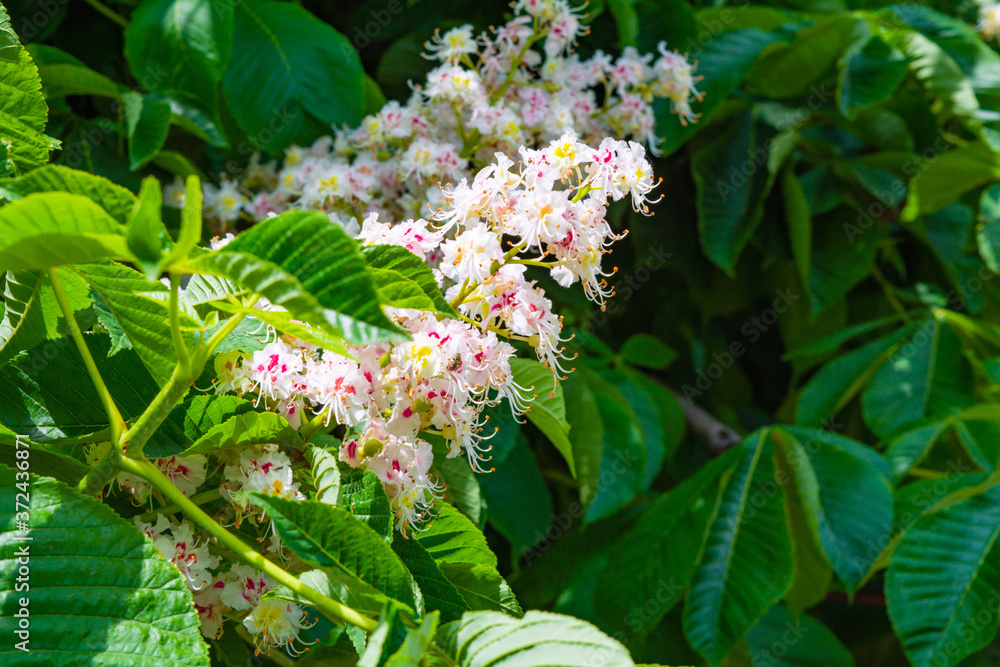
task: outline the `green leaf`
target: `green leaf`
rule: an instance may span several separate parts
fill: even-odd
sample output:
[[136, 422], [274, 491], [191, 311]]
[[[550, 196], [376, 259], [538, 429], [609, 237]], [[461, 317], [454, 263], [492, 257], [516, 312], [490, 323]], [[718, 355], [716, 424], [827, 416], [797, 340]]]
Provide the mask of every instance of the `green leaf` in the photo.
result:
[[927, 320], [888, 361], [876, 373], [860, 398], [866, 424], [877, 434], [884, 437], [913, 422], [926, 417], [943, 417], [951, 415], [972, 404], [974, 399], [974, 379], [970, 365], [964, 355], [962, 340], [950, 325], [935, 317]]
[[889, 616], [911, 663], [916, 667], [954, 663], [985, 646], [994, 638], [1000, 618], [995, 600], [1000, 583], [1000, 552], [995, 547], [1000, 531], [1000, 487], [994, 486], [987, 491], [938, 511], [922, 515], [909, 528], [893, 554], [885, 584]]
[[703, 251], [711, 261], [732, 276], [736, 261], [761, 219], [759, 205], [768, 181], [768, 170], [765, 164], [752, 161], [748, 156], [755, 155], [759, 148], [753, 113], [748, 110], [740, 113], [730, 122], [727, 130], [708, 145], [694, 152], [691, 159], [691, 172], [696, 188], [695, 201], [698, 213], [698, 227]]
[[563, 387], [553, 372], [534, 360], [512, 358], [510, 364], [514, 382], [525, 389], [529, 395], [536, 393], [530, 401], [530, 407], [526, 415], [528, 419], [545, 434], [567, 462], [572, 474], [576, 475], [573, 451], [569, 436], [570, 426], [566, 418], [566, 408], [563, 396]]
[[812, 225], [809, 204], [801, 183], [792, 169], [785, 169], [782, 185], [782, 191], [792, 255], [799, 271], [799, 275], [802, 285], [809, 286], [810, 282], [811, 264]]
[[151, 176], [144, 179], [137, 201], [129, 217], [127, 231], [127, 241], [129, 248], [135, 256], [137, 265], [143, 270], [148, 281], [153, 282], [159, 278], [165, 262], [165, 250], [173, 243], [162, 221], [161, 212], [163, 198], [159, 181]]
[[469, 610], [469, 605], [443, 572], [441, 568], [418, 540], [405, 538], [396, 531], [392, 538], [392, 549], [404, 564], [419, 587], [427, 610], [439, 611], [442, 619], [446, 621], [456, 620], [461, 617], [462, 613]]
[[270, 412], [246, 412], [232, 417], [210, 429], [192, 445], [178, 454], [180, 456], [213, 452], [225, 449], [242, 448], [263, 444], [275, 444], [302, 449], [304, 445], [296, 429], [292, 428], [283, 416]]
[[357, 468], [353, 468], [342, 462], [340, 466], [341, 479], [340, 506], [345, 507], [356, 517], [371, 528], [388, 542], [392, 539], [394, 517], [389, 500], [383, 485], [374, 472]]
[[5, 461], [17, 462], [17, 452], [26, 448], [30, 449], [30, 465], [33, 473], [55, 478], [71, 486], [75, 486], [91, 470], [87, 465], [72, 457], [49, 449], [45, 445], [28, 440], [24, 437], [16, 438], [13, 432], [0, 425], [0, 454]]
[[389, 657], [385, 663], [386, 667], [409, 667], [413, 665], [420, 665], [427, 654], [438, 628], [439, 614], [434, 612], [423, 617], [419, 626], [409, 631], [399, 649]]
[[[588, 368], [580, 368], [577, 372], [587, 384], [595, 402], [601, 423], [600, 434], [602, 442], [599, 452], [599, 459], [595, 457], [584, 464], [583, 459], [577, 459], [579, 464], [577, 476], [580, 482], [580, 500], [587, 507], [584, 517], [584, 522], [592, 522], [611, 514], [628, 504], [641, 490], [645, 476], [645, 468], [648, 457], [643, 429], [636, 412], [622, 391]], [[598, 452], [587, 452], [591, 457]]]
[[455, 587], [467, 604], [470, 610], [484, 610], [499, 611], [509, 616], [518, 617], [523, 613], [514, 593], [494, 567], [477, 563], [439, 563], [442, 572]]
[[910, 195], [901, 216], [906, 221], [914, 220], [919, 215], [932, 213], [954, 201], [966, 192], [981, 185], [1000, 179], [1000, 154], [984, 141], [974, 141], [966, 145], [949, 150], [938, 155], [915, 175], [910, 184]]
[[362, 118], [365, 106], [365, 91], [360, 60], [351, 43], [341, 34], [297, 5], [267, 0], [249, 0], [236, 6], [233, 42], [233, 54], [223, 80], [226, 98], [240, 126], [253, 142], [275, 155], [292, 143], [307, 145], [323, 134], [329, 134], [330, 125], [356, 125]]
[[382, 303], [402, 308], [411, 308], [433, 312], [439, 312], [453, 317], [457, 315], [444, 297], [427, 263], [405, 248], [391, 245], [377, 245], [363, 248], [362, 253]]
[[927, 93], [943, 102], [952, 114], [966, 119], [967, 124], [974, 127], [978, 125], [977, 117], [980, 107], [974, 90], [969, 80], [952, 58], [940, 47], [922, 34], [901, 30], [883, 34], [887, 42], [904, 53], [908, 60], [910, 70], [925, 89]]
[[192, 175], [185, 178], [185, 194], [184, 205], [181, 212], [181, 227], [177, 242], [170, 255], [171, 261], [186, 257], [200, 241], [202, 232], [202, 214], [203, 196], [199, 179]]
[[639, 33], [639, 17], [634, 0], [607, 0], [607, 5], [615, 21], [621, 46], [636, 46]]
[[866, 22], [850, 15], [836, 15], [807, 26], [797, 33], [792, 44], [774, 48], [761, 58], [747, 77], [746, 89], [751, 94], [780, 99], [804, 96], [810, 93], [820, 96], [821, 102], [831, 95], [816, 87], [810, 89], [823, 75], [832, 70], [844, 51], [853, 41], [866, 38], [869, 32]]
[[[775, 431], [771, 435], [777, 446], [776, 457], [784, 457], [784, 466], [791, 471], [798, 485], [798, 494], [811, 530], [818, 538], [830, 563], [849, 591], [854, 591], [868, 572], [877, 554], [872, 545], [887, 544], [893, 516], [893, 495], [889, 482], [878, 467], [848, 450], [840, 448], [825, 431], [815, 430], [808, 436], [802, 431]], [[794, 433], [795, 439], [786, 438]]]
[[121, 226], [96, 204], [83, 196], [58, 192], [31, 194], [0, 209], [0, 265], [11, 271], [43, 269], [66, 264], [79, 264], [109, 257], [131, 258]]
[[787, 607], [775, 606], [747, 633], [746, 642], [754, 667], [854, 667], [854, 660], [851, 654], [828, 628], [810, 616], [795, 617]]
[[[20, 554], [30, 557], [30, 598], [30, 652], [15, 649], [13, 637], [2, 652], [5, 665], [146, 664], [209, 667], [208, 649], [200, 634], [200, 622], [183, 577], [142, 533], [103, 504], [82, 496], [60, 482], [32, 474], [28, 476], [30, 492], [24, 495], [31, 522], [30, 541], [19, 542], [13, 523], [3, 526], [0, 581], [6, 590], [15, 589]], [[7, 507], [15, 507], [15, 469], [0, 465], [0, 496]], [[2, 613], [5, 628], [17, 628], [16, 610], [20, 609], [11, 596]]]
[[26, 50], [19, 47], [17, 60], [0, 59], [0, 138], [10, 142], [9, 147], [10, 156], [19, 172], [25, 173], [48, 162], [50, 151], [60, 144], [44, 134], [48, 113], [48, 108], [41, 92], [41, 85], [37, 70]]
[[702, 557], [693, 575], [684, 615], [684, 628], [691, 645], [716, 665], [720, 664], [732, 646], [782, 597], [792, 584], [794, 572], [793, 552], [784, 511], [784, 493], [774, 480], [774, 469], [768, 432], [765, 428], [749, 436], [740, 447], [741, 456], [724, 488], [718, 512], [711, 525]]
[[794, 552], [795, 574], [792, 585], [785, 597], [786, 603], [793, 612], [798, 614], [824, 600], [833, 577], [833, 569], [821, 545], [819, 521], [821, 510], [818, 480], [800, 445], [784, 431], [776, 430], [772, 433], [777, 479], [786, 493], [786, 513]]
[[341, 477], [336, 453], [332, 453], [321, 447], [310, 444], [304, 452], [304, 456], [310, 467], [313, 479], [313, 485], [316, 491], [315, 500], [325, 503], [336, 505], [340, 497]]
[[55, 164], [41, 167], [20, 178], [0, 179], [0, 195], [11, 201], [16, 201], [34, 193], [43, 192], [63, 192], [84, 196], [101, 206], [113, 218], [118, 222], [124, 224], [136, 200], [135, 196], [125, 188], [103, 177]]
[[976, 235], [979, 252], [989, 269], [995, 273], [1000, 273], [1000, 184], [993, 184], [984, 190], [980, 198], [979, 213]]
[[366, 271], [366, 263], [356, 244], [345, 231], [320, 212], [291, 211], [259, 223], [239, 236], [220, 253], [249, 253], [259, 258], [276, 264], [299, 280], [304, 289], [325, 308], [337, 314], [327, 317], [343, 331], [344, 337], [355, 344], [363, 344], [399, 335], [400, 331], [382, 312], [376, 289]]
[[858, 110], [890, 99], [905, 77], [908, 70], [908, 65], [904, 56], [899, 50], [889, 45], [878, 35], [873, 35], [859, 48], [849, 50], [838, 63], [837, 100], [838, 107], [843, 114], [849, 117], [854, 115]]
[[891, 471], [891, 478], [894, 483], [900, 481], [910, 469], [918, 465], [927, 455], [935, 444], [951, 425], [950, 421], [935, 421], [934, 423], [909, 430], [892, 439], [886, 449], [885, 456]]
[[520, 615], [521, 611], [513, 592], [497, 571], [497, 559], [487, 544], [484, 535], [468, 518], [447, 504], [440, 503], [435, 507], [438, 514], [414, 537], [436, 562], [445, 576], [453, 584], [467, 604], [469, 609], [490, 609], [503, 611], [508, 614]]
[[10, 18], [4, 9], [0, 5], [0, 61], [11, 62], [16, 62], [20, 52], [20, 43], [16, 34], [11, 25]]
[[357, 667], [382, 667], [387, 664], [388, 657], [401, 646], [407, 633], [407, 628], [400, 617], [398, 607], [393, 605], [386, 605], [382, 611], [376, 627], [367, 638], [364, 651], [357, 663]]
[[[177, 364], [176, 352], [169, 329], [169, 311], [166, 288], [158, 282], [150, 282], [140, 273], [123, 265], [109, 262], [79, 265], [72, 269], [85, 280], [113, 314], [132, 347], [140, 357], [152, 376], [161, 386], [169, 380]], [[197, 328], [198, 324], [182, 312], [180, 320], [183, 327]], [[193, 331], [184, 336], [190, 348], [195, 342]]]
[[818, 425], [825, 419], [833, 416], [856, 395], [878, 367], [886, 361], [899, 344], [900, 339], [914, 329], [913, 325], [898, 329], [888, 336], [870, 342], [825, 364], [810, 380], [800, 393], [795, 414], [795, 424], [810, 426]]
[[90, 95], [115, 99], [120, 98], [128, 89], [105, 76], [85, 66], [78, 64], [58, 62], [50, 64], [38, 63], [38, 71], [46, 99], [50, 101], [73, 95]]
[[124, 35], [125, 41], [124, 54], [135, 77], [147, 90], [164, 91], [183, 91], [199, 101], [208, 111], [216, 108], [217, 86], [226, 70], [233, 41], [233, 3], [219, 3], [206, 0], [153, 0], [141, 4], [132, 14]]
[[449, 458], [449, 448], [441, 437], [425, 433], [425, 439], [432, 444], [433, 460], [430, 470], [446, 487], [441, 498], [460, 510], [476, 524], [481, 526], [485, 520], [482, 497], [477, 476], [470, 465], [465, 454]]
[[464, 515], [449, 505], [440, 504], [435, 507], [437, 514], [416, 536], [417, 541], [421, 543], [438, 563], [471, 563], [488, 565], [495, 568], [497, 564], [496, 556], [490, 549], [482, 532]]
[[446, 624], [439, 630], [437, 640], [440, 646], [453, 658], [458, 667], [592, 667], [596, 658], [600, 658], [603, 667], [635, 667], [625, 646], [602, 633], [590, 623], [571, 617], [539, 611], [530, 611], [520, 620], [495, 612], [468, 612], [458, 621]]
[[382, 537], [343, 508], [309, 500], [295, 501], [253, 493], [254, 499], [270, 516], [280, 537], [288, 547], [306, 563], [333, 573], [351, 575], [372, 586], [390, 598], [399, 601], [413, 609], [417, 608], [411, 579], [405, 567]]
[[[4, 364], [21, 351], [30, 349], [45, 341], [55, 340], [69, 334], [65, 320], [46, 273], [40, 272], [7, 272], [3, 296], [6, 308], [0, 317], [0, 365]], [[91, 306], [87, 285], [72, 273], [64, 272], [60, 277], [60, 282], [69, 304], [81, 326], [86, 327], [93, 320], [93, 316], [88, 310]]]
[[136, 92], [132, 91], [123, 95], [128, 143], [129, 165], [133, 172], [147, 163], [158, 153], [165, 143], [171, 122], [172, 113], [168, 104], [155, 101]]
[[553, 517], [553, 508], [550, 494], [531, 450], [523, 439], [519, 439], [518, 444], [500, 461], [492, 472], [478, 477], [478, 483], [488, 509], [488, 519], [491, 525], [509, 541], [516, 554], [526, 553], [541, 539], [549, 528]]
[[186, 400], [172, 411], [146, 444], [144, 452], [149, 458], [160, 458], [177, 454], [192, 445], [215, 427], [233, 417], [254, 411], [254, 406], [250, 401], [230, 395], [210, 395], [196, 395]]
[[[694, 109], [703, 115], [698, 124], [684, 123], [670, 111], [670, 102], [660, 97], [654, 103], [657, 135], [665, 138], [660, 148], [664, 155], [670, 154], [697, 132], [712, 116], [719, 107], [743, 81], [764, 48], [781, 39], [777, 33], [754, 29], [738, 29], [724, 32], [699, 45], [700, 49], [692, 55], [699, 61], [695, 74], [706, 77], [697, 86], [704, 95], [704, 101], [694, 105]], [[753, 10], [751, 6], [743, 10]]]
[[622, 346], [619, 351], [621, 358], [626, 362], [636, 366], [661, 370], [667, 368], [677, 356], [677, 352], [665, 344], [658, 338], [649, 334], [639, 333], [631, 336]]
[[[108, 427], [107, 417], [100, 399], [92, 384], [79, 352], [71, 339], [64, 338], [42, 344], [30, 350], [14, 364], [0, 368], [0, 423], [17, 433], [39, 440], [81, 436], [101, 431]], [[106, 334], [84, 334], [85, 342], [124, 419], [130, 421], [140, 416], [160, 389], [132, 350], [121, 351], [112, 360], [107, 357], [112, 342]]]
[[860, 214], [853, 210], [847, 218], [858, 223], [844, 222], [848, 209], [841, 207], [813, 220], [809, 290], [811, 304], [810, 315], [813, 320], [823, 311], [842, 300], [849, 291], [870, 275], [872, 265], [885, 233], [885, 226], [880, 224], [866, 213]]
[[[681, 598], [699, 560], [707, 531], [718, 507], [723, 483], [740, 452], [733, 448], [660, 497], [646, 509], [641, 518], [623, 538], [612, 546], [606, 563], [600, 571], [594, 593], [595, 605], [601, 618], [612, 628], [642, 635], [658, 625], [660, 621]], [[654, 613], [650, 614], [644, 609], [646, 601], [654, 599], [658, 602]]]

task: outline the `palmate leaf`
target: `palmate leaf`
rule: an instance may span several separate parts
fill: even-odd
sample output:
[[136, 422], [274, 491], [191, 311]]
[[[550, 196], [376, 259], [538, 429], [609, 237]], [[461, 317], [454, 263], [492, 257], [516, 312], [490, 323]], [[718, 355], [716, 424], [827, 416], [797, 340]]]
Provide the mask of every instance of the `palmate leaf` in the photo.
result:
[[[16, 363], [0, 368], [0, 423], [17, 433], [29, 436], [34, 440], [47, 440], [65, 437], [74, 437], [100, 432], [108, 427], [106, 414], [77, 348], [68, 337], [45, 343], [27, 351]], [[113, 359], [107, 357], [112, 344], [109, 336], [101, 334], [84, 334], [84, 340], [124, 419], [128, 421], [138, 418], [160, 390], [133, 350], [120, 351]]]
[[[137, 353], [152, 376], [161, 386], [169, 380], [177, 364], [176, 350], [169, 329], [169, 310], [167, 300], [168, 290], [158, 282], [149, 282], [145, 276], [137, 271], [115, 262], [77, 265], [71, 268], [100, 296], [104, 304], [113, 315], [133, 350]], [[198, 328], [198, 323], [181, 312], [180, 319], [182, 327], [189, 330], [183, 335], [190, 350], [197, 342], [191, 329]], [[60, 274], [69, 270], [63, 269]]]
[[99, 206], [86, 197], [60, 192], [47, 192], [29, 195], [0, 209], [0, 265], [12, 271], [45, 269], [53, 266], [91, 262], [109, 257], [129, 259], [133, 256], [128, 249], [122, 227]]
[[693, 647], [708, 658], [712, 665], [719, 665], [736, 642], [782, 597], [792, 584], [794, 572], [792, 547], [784, 510], [784, 491], [775, 483], [772, 445], [766, 428], [747, 437], [739, 448], [741, 455], [723, 489], [721, 503], [710, 527], [703, 553], [693, 575], [684, 614], [684, 631]]
[[125, 42], [124, 53], [132, 71], [147, 89], [161, 91], [182, 91], [194, 97], [208, 110], [215, 110], [218, 95], [217, 87], [225, 71], [232, 47], [233, 31], [233, 3], [216, 3], [203, 0], [155, 0], [144, 3], [133, 12], [124, 34]]
[[562, 384], [551, 370], [546, 368], [538, 362], [528, 359], [511, 358], [511, 369], [514, 382], [525, 389], [526, 396], [532, 397], [526, 417], [545, 434], [567, 462], [571, 472], [575, 473], [573, 449], [569, 436], [570, 426], [567, 420]]
[[448, 580], [458, 591], [470, 610], [480, 609], [501, 611], [514, 616], [521, 616], [521, 609], [510, 587], [497, 571], [497, 559], [487, 544], [483, 533], [466, 517], [457, 510], [444, 503], [439, 503], [435, 509], [438, 514], [416, 536], [417, 541], [425, 548]]
[[[3, 295], [6, 308], [0, 317], [0, 366], [22, 350], [30, 349], [43, 342], [57, 339], [68, 334], [64, 317], [46, 273], [37, 271], [28, 272], [7, 272]], [[93, 319], [87, 285], [71, 272], [60, 273], [61, 285], [68, 301], [81, 327], [89, 326]]]
[[18, 449], [30, 448], [30, 462], [31, 468], [34, 473], [54, 478], [71, 486], [75, 486], [90, 470], [88, 466], [78, 460], [60, 452], [51, 450], [41, 443], [33, 442], [23, 437], [17, 439], [14, 433], [5, 427], [0, 425], [0, 455], [4, 461], [16, 462]]
[[459, 667], [591, 667], [598, 659], [603, 667], [635, 667], [626, 647], [605, 635], [589, 623], [572, 617], [540, 611], [530, 611], [521, 619], [515, 619], [496, 612], [467, 612], [461, 620], [443, 625], [437, 634], [437, 642], [452, 658]]
[[25, 176], [0, 180], [0, 194], [10, 201], [16, 201], [34, 193], [47, 192], [64, 192], [83, 196], [98, 204], [113, 218], [118, 222], [124, 224], [135, 202], [135, 196], [127, 189], [103, 177], [60, 165], [50, 164], [34, 170]]
[[48, 108], [43, 97], [38, 72], [27, 51], [18, 45], [17, 59], [0, 59], [0, 140], [10, 141], [9, 156], [20, 173], [25, 173], [48, 162], [50, 151], [59, 146], [59, 142], [43, 134], [48, 117]]
[[997, 591], [1000, 587], [1000, 551], [995, 547], [1000, 533], [1000, 487], [994, 486], [986, 491], [940, 510], [923, 515], [909, 527], [893, 554], [886, 577], [886, 592], [889, 616], [912, 664], [917, 667], [954, 663], [985, 646], [994, 638], [1000, 618], [998, 614]]
[[392, 540], [393, 528], [395, 519], [384, 486], [374, 472], [357, 468], [353, 468], [342, 462], [339, 465], [341, 483], [339, 505], [347, 509], [354, 516], [372, 529], [388, 543]]
[[232, 58], [223, 78], [225, 96], [240, 126], [247, 135], [269, 152], [278, 154], [291, 143], [308, 144], [321, 135], [328, 134], [331, 125], [355, 125], [362, 119], [365, 97], [360, 59], [350, 42], [342, 35], [298, 6], [267, 0], [248, 0], [235, 6]]
[[884, 437], [909, 424], [928, 417], [946, 417], [970, 406], [974, 399], [974, 379], [972, 369], [964, 354], [962, 340], [949, 323], [935, 317], [925, 321], [897, 352], [876, 372], [860, 398], [864, 419], [873, 432]]
[[783, 467], [791, 473], [797, 485], [797, 496], [811, 533], [816, 536], [834, 570], [851, 592], [856, 588], [868, 572], [880, 550], [872, 545], [887, 544], [893, 517], [893, 493], [882, 464], [877, 466], [870, 458], [878, 454], [858, 443], [844, 445], [844, 439], [826, 431], [790, 428], [786, 430], [775, 429], [771, 434], [776, 446], [775, 457], [783, 460]]
[[567, 389], [567, 410], [572, 426], [570, 433], [577, 476], [580, 481], [581, 501], [587, 507], [584, 517], [586, 522], [592, 522], [612, 514], [630, 502], [642, 488], [648, 456], [645, 433], [640, 419], [627, 396], [612, 383], [588, 367], [581, 367], [564, 384]]
[[414, 539], [405, 539], [397, 532], [393, 534], [392, 549], [407, 568], [420, 589], [426, 609], [438, 611], [445, 622], [455, 620], [461, 617], [462, 613], [469, 610], [469, 605], [456, 587], [446, 576], [439, 565], [427, 551], [420, 542]]
[[382, 537], [343, 508], [311, 500], [295, 501], [253, 493], [253, 498], [270, 516], [283, 543], [306, 563], [337, 576], [349, 575], [413, 609], [418, 609], [411, 577], [402, 563]]
[[236, 416], [252, 412], [255, 408], [250, 401], [230, 395], [209, 395], [194, 395], [173, 409], [165, 420], [150, 438], [145, 447], [144, 452], [150, 459], [175, 455], [199, 441], [216, 427]]
[[376, 245], [363, 248], [362, 253], [383, 303], [402, 308], [410, 308], [446, 314], [455, 317], [456, 313], [444, 297], [427, 263], [402, 246]]
[[225, 449], [241, 449], [256, 445], [273, 444], [301, 449], [305, 446], [296, 429], [292, 428], [284, 417], [272, 412], [247, 412], [229, 418], [224, 422], [213, 427], [179, 455], [184, 456], [213, 452]]
[[401, 331], [383, 315], [375, 287], [367, 273], [365, 260], [356, 244], [341, 227], [331, 222], [326, 215], [315, 211], [290, 211], [255, 225], [226, 247], [227, 251], [247, 253], [276, 264], [299, 280], [304, 288], [326, 309], [335, 313], [330, 321], [338, 326], [349, 341], [362, 344], [399, 335]]
[[[0, 662], [12, 666], [45, 664], [57, 667], [74, 667], [85, 664], [137, 664], [209, 667], [207, 647], [201, 636], [199, 619], [183, 577], [139, 530], [94, 499], [85, 498], [58, 481], [31, 474], [29, 488], [30, 542], [17, 542], [13, 523], [4, 526], [0, 536], [0, 579], [4, 589], [13, 590], [19, 567], [18, 550], [24, 548], [30, 559], [30, 592], [5, 596], [0, 612], [5, 628], [17, 628], [18, 597], [30, 597], [30, 652], [18, 651], [10, 640], [0, 650]], [[0, 499], [11, 509], [15, 504], [15, 469], [0, 465]]]
[[915, 330], [918, 325], [909, 325], [898, 329], [888, 336], [872, 341], [825, 364], [809, 381], [800, 393], [795, 413], [795, 423], [804, 426], [817, 426], [824, 420], [832, 416], [857, 394], [872, 375], [890, 356], [897, 348], [904, 337]]
[[[734, 448], [702, 468], [699, 472], [659, 498], [648, 509], [622, 540], [612, 546], [607, 562], [599, 574], [595, 590], [595, 605], [601, 617], [610, 627], [642, 633], [656, 626], [682, 596], [700, 557], [706, 533], [718, 507], [722, 484], [739, 455], [738, 449]], [[638, 613], [650, 598], [659, 602], [655, 614]]]
[[760, 144], [754, 114], [748, 109], [736, 115], [723, 135], [694, 153], [691, 160], [691, 173], [696, 186], [695, 202], [698, 210], [698, 227], [703, 251], [711, 261], [732, 276], [736, 261], [761, 219], [760, 201], [767, 187], [768, 171], [766, 165], [756, 164], [748, 177], [739, 170], [744, 168], [748, 155], [759, 149]]

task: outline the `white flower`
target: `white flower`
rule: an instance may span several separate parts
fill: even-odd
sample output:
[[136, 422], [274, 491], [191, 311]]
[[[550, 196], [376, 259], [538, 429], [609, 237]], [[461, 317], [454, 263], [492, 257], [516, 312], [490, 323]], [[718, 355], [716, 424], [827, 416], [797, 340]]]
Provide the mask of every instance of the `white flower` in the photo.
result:
[[425, 44], [425, 48], [432, 53], [426, 57], [452, 63], [458, 62], [464, 55], [474, 53], [479, 49], [473, 34], [473, 27], [467, 24], [448, 30], [442, 35], [436, 33], [433, 40]]
[[279, 600], [267, 599], [259, 602], [254, 609], [243, 621], [244, 626], [254, 637], [257, 647], [261, 650], [266, 651], [273, 647], [285, 646], [289, 653], [296, 656], [300, 654], [292, 643], [299, 640], [299, 631], [313, 626], [307, 620], [307, 614], [298, 605]]
[[453, 240], [442, 243], [443, 256], [440, 268], [443, 274], [460, 282], [466, 279], [470, 279], [480, 282], [492, 275], [494, 263], [499, 263], [503, 258], [503, 253], [498, 236], [482, 223], [477, 223], [468, 227]]

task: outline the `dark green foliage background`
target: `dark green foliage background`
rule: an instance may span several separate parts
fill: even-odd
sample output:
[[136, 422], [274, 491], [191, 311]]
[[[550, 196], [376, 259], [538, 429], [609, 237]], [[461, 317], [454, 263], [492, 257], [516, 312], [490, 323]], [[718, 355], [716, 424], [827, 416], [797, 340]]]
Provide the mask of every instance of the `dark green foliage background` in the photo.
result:
[[[591, 621], [627, 645], [638, 663], [733, 665], [987, 665], [998, 660], [1000, 480], [1000, 324], [1000, 54], [976, 34], [973, 2], [901, 4], [841, 0], [715, 3], [674, 0], [592, 0], [581, 55], [630, 46], [651, 52], [661, 39], [699, 62], [700, 122], [682, 127], [663, 102], [656, 131], [666, 140], [655, 164], [662, 199], [649, 219], [615, 207], [615, 224], [630, 231], [612, 255], [617, 295], [605, 312], [540, 276], [575, 334], [576, 371], [560, 386], [565, 405], [542, 398], [523, 428], [497, 412], [492, 474], [475, 477], [441, 456], [436, 473], [450, 485], [449, 499], [482, 528], [523, 608], [558, 611]], [[37, 63], [50, 111], [45, 133], [62, 143], [52, 161], [102, 175], [137, 193], [142, 176], [198, 175], [210, 181], [242, 170], [256, 149], [277, 157], [290, 142], [305, 143], [378, 109], [386, 98], [403, 100], [433, 64], [418, 55], [434, 30], [471, 22], [478, 30], [503, 23], [511, 8], [499, 0], [405, 0], [187, 3], [215, 16], [206, 34], [164, 29], [166, 0], [108, 2], [132, 21], [127, 31], [81, 1], [32, 0], [7, 3], [12, 25]], [[249, 13], [264, 18], [278, 43], [292, 49], [291, 69], [285, 69]], [[23, 380], [11, 365], [0, 370], [0, 385]], [[686, 421], [678, 397], [702, 409]], [[0, 192], [15, 200], [17, 184], [4, 180]], [[29, 170], [16, 154], [12, 173]]]

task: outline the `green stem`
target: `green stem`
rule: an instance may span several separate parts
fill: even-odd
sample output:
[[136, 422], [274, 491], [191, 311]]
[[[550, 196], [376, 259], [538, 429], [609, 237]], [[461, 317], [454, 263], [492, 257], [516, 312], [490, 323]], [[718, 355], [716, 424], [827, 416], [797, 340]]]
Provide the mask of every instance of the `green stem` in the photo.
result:
[[300, 428], [300, 434], [305, 441], [321, 430], [326, 425], [326, 421], [328, 417], [327, 410], [323, 410], [311, 419], [307, 420]]
[[177, 366], [168, 381], [129, 430], [122, 437], [122, 453], [131, 458], [141, 458], [145, 444], [174, 408], [184, 398], [195, 379], [191, 374], [180, 374], [181, 368]]
[[181, 274], [170, 271], [170, 300], [169, 305], [171, 334], [177, 357], [179, 370], [185, 375], [189, 375], [191, 370], [191, 360], [180, 329], [180, 311], [178, 302]]
[[117, 475], [121, 468], [119, 463], [122, 457], [120, 452], [113, 447], [104, 458], [88, 471], [78, 484], [77, 489], [83, 495], [90, 497], [97, 495], [106, 484]]
[[910, 323], [911, 319], [902, 304], [899, 300], [895, 293], [893, 285], [887, 280], [877, 265], [872, 264], [872, 275], [880, 285], [887, 299], [905, 323]]
[[121, 463], [123, 469], [144, 478], [181, 509], [184, 514], [211, 536], [245, 562], [273, 578], [313, 604], [325, 613], [370, 632], [375, 629], [377, 622], [349, 607], [328, 597], [306, 585], [293, 575], [264, 557], [218, 523], [187, 497], [154, 465], [147, 461], [124, 458]]
[[[176, 504], [168, 504], [155, 509], [155, 510], [141, 514], [139, 518], [144, 521], [154, 519], [159, 515], [175, 514], [182, 509]], [[221, 487], [190, 496], [189, 500], [193, 503], [199, 506], [217, 499], [221, 497]]]
[[56, 268], [49, 268], [48, 275], [57, 301], [63, 313], [67, 325], [79, 351], [93, 383], [99, 395], [107, 415], [111, 429], [111, 439], [115, 446], [119, 446], [124, 425], [124, 421], [112, 398], [91, 354], [62, 287]]
[[521, 63], [531, 46], [543, 36], [539, 33], [536, 19], [533, 33], [527, 40], [525, 44], [520, 51], [511, 64], [510, 71], [502, 85], [490, 98], [491, 105], [495, 103], [502, 98], [506, 91], [512, 83]]
[[107, 18], [111, 20], [123, 28], [127, 28], [129, 25], [129, 21], [125, 17], [111, 9], [98, 0], [85, 0], [85, 2]]
[[550, 269], [558, 265], [558, 262], [546, 262], [538, 260], [522, 259], [518, 259], [516, 260], [509, 260], [507, 264], [518, 264], [541, 267]]

